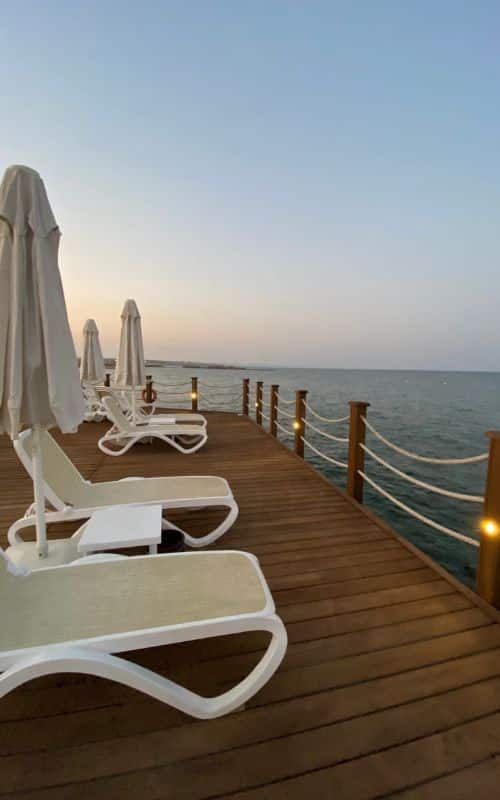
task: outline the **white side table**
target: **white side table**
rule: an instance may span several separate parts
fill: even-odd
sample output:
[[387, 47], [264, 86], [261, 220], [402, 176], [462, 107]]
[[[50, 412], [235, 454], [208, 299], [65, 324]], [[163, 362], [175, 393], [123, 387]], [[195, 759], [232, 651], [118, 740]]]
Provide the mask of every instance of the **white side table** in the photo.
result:
[[149, 552], [153, 554], [157, 552], [157, 546], [161, 542], [162, 522], [162, 505], [151, 505], [149, 506], [119, 506], [108, 508], [94, 512], [85, 527], [78, 542], [78, 552], [86, 554], [115, 549], [145, 546], [149, 546]]

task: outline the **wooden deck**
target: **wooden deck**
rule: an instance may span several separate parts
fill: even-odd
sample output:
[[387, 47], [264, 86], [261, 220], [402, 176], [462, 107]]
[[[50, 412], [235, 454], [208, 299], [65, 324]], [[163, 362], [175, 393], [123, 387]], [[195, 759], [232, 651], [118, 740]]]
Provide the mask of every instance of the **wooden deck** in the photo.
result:
[[[241, 712], [210, 722], [195, 721], [144, 696], [109, 682], [75, 675], [39, 679], [0, 701], [0, 794], [48, 800], [154, 798], [186, 799], [230, 797], [243, 800], [311, 798], [359, 799], [385, 797], [428, 798], [497, 797], [500, 777], [500, 628], [497, 615], [418, 552], [247, 419], [228, 414], [209, 414], [209, 444], [200, 452], [187, 458], [161, 445], [139, 446], [123, 458], [111, 459], [96, 450], [97, 425], [87, 425], [75, 436], [60, 437], [67, 451], [86, 477], [96, 480], [134, 475], [218, 474], [229, 479], [240, 506], [240, 518], [219, 546], [248, 549], [259, 557], [289, 635], [289, 649], [283, 665], [267, 686]], [[265, 640], [257, 634], [247, 635], [135, 653], [131, 657], [197, 689], [213, 694], [240, 678], [257, 659]], [[31, 486], [5, 437], [0, 437], [0, 528], [2, 535], [31, 501]], [[183, 517], [186, 525], [201, 530], [208, 519], [200, 511]]]

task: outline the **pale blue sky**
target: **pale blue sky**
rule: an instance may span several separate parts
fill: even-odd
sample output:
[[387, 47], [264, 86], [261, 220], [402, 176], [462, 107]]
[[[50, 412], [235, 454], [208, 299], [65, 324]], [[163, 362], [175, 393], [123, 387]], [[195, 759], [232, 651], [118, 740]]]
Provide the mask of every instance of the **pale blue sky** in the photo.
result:
[[0, 26], [1, 99], [0, 149], [3, 165], [25, 162], [41, 172], [63, 233], [61, 267], [77, 347], [85, 318], [94, 317], [100, 326], [106, 354], [116, 352], [121, 305], [126, 297], [135, 297], [142, 314], [148, 356], [307, 366], [480, 369], [500, 369], [500, 3], [491, 1], [279, 2], [78, 2], [25, 0], [20, 6], [3, 4]]

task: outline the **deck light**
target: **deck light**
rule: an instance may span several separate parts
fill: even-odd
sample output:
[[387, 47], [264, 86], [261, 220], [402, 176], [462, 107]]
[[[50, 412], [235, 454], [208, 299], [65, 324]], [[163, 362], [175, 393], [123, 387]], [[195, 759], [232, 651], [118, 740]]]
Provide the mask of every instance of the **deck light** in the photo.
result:
[[295, 430], [299, 430], [300, 428], [300, 423], [298, 420], [294, 420], [293, 423], [293, 429]]
[[259, 403], [257, 400], [255, 403], [255, 407], [257, 408], [259, 407]]
[[191, 391], [191, 399], [195, 400], [196, 398], [197, 400], [197, 393], [193, 391], [192, 393]]
[[498, 534], [499, 530], [498, 526], [494, 520], [490, 519], [484, 519], [481, 523], [481, 530], [485, 533], [490, 536], [494, 536]]

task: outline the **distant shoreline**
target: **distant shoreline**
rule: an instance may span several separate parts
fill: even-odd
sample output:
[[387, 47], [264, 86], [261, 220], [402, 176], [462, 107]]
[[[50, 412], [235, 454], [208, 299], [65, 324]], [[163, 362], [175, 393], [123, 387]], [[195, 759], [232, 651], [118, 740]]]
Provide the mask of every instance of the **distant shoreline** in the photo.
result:
[[[249, 367], [224, 364], [182, 361], [170, 361], [150, 360], [146, 359], [145, 364], [146, 368], [164, 368], [173, 367], [189, 369], [232, 370], [248, 370]], [[104, 358], [105, 368], [111, 369], [115, 367], [116, 361], [114, 358]]]

